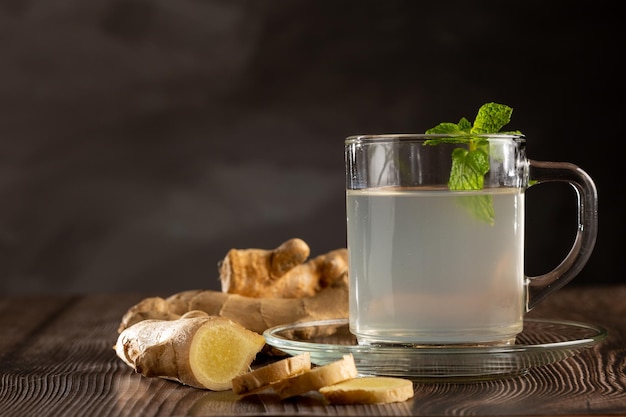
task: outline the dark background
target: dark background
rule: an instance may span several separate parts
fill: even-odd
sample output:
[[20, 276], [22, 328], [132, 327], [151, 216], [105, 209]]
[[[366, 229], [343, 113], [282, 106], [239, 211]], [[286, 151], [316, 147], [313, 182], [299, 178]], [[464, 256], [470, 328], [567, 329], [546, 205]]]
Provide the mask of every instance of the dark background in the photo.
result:
[[[457, 121], [462, 115], [472, 120], [480, 104], [493, 100], [515, 108], [509, 128], [522, 130], [528, 137], [528, 155], [534, 159], [572, 162], [584, 168], [596, 181], [600, 198], [600, 234], [589, 264], [571, 285], [625, 282], [618, 265], [624, 255], [622, 209], [618, 202], [623, 154], [622, 24], [616, 2], [511, 1], [165, 0], [0, 0], [0, 293], [116, 291], [172, 292], [195, 288], [218, 288], [216, 264], [230, 248], [273, 248], [291, 236], [306, 239], [314, 255], [345, 246], [343, 137], [361, 133], [421, 132], [442, 121]], [[527, 274], [539, 274], [556, 265], [569, 249], [575, 226], [574, 192], [558, 184], [528, 190], [527, 239]]]

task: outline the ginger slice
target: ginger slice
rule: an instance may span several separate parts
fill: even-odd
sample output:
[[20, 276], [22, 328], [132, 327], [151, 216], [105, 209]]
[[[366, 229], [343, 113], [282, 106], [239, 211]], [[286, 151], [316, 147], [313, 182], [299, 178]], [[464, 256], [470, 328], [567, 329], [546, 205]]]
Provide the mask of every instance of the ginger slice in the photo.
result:
[[146, 377], [157, 377], [174, 380], [193, 387], [218, 391], [232, 389], [231, 381], [234, 377], [249, 371], [250, 364], [265, 345], [264, 337], [226, 318], [209, 316], [205, 313], [195, 311], [175, 320], [143, 320], [127, 328], [121, 332], [114, 348], [118, 356], [137, 372]]
[[323, 387], [334, 384], [357, 377], [358, 373], [352, 354], [343, 355], [343, 359], [321, 366], [314, 368], [309, 371], [299, 375], [284, 379], [273, 385], [275, 392], [283, 399], [303, 394], [310, 391], [317, 390]]
[[259, 392], [269, 388], [274, 384], [286, 378], [301, 374], [311, 369], [310, 353], [306, 352], [299, 355], [283, 359], [250, 372], [236, 377], [232, 381], [232, 386], [234, 394], [243, 395], [247, 395]]
[[402, 402], [414, 397], [413, 382], [407, 379], [392, 377], [372, 377], [362, 377], [348, 380], [332, 385], [320, 388], [320, 392], [329, 403], [334, 404], [370, 404], [381, 403]]

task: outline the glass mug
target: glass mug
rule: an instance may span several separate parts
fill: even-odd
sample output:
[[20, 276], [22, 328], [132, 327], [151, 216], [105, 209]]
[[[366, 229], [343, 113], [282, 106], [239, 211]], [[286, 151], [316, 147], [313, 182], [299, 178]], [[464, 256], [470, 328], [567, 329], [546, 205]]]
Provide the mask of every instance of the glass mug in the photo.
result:
[[[597, 193], [593, 181], [583, 170], [570, 163], [533, 161], [526, 158], [524, 136], [497, 134], [479, 136], [488, 149], [489, 165], [482, 189], [474, 191], [453, 191], [448, 188], [453, 150], [468, 148], [465, 143], [424, 144], [427, 139], [445, 139], [445, 135], [394, 134], [353, 136], [345, 140], [347, 219], [347, 245], [349, 257], [349, 325], [359, 344], [474, 346], [508, 345], [514, 343], [516, 335], [522, 331], [524, 315], [544, 298], [574, 278], [586, 264], [595, 244], [597, 233]], [[578, 230], [571, 250], [557, 268], [542, 275], [530, 277], [524, 274], [525, 191], [529, 186], [551, 181], [570, 183], [577, 192]]]

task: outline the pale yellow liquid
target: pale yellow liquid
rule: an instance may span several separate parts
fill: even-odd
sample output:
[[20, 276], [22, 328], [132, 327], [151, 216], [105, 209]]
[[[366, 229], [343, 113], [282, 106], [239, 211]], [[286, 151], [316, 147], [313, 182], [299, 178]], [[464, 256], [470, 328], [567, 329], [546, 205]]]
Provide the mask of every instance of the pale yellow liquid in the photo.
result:
[[350, 329], [362, 343], [439, 344], [498, 343], [509, 340], [522, 330], [522, 319], [525, 311], [523, 261], [524, 231], [524, 193], [519, 189], [499, 189], [491, 191], [495, 212], [494, 225], [474, 218], [461, 201], [487, 191], [469, 192], [431, 191], [347, 191], [348, 242], [350, 269]]

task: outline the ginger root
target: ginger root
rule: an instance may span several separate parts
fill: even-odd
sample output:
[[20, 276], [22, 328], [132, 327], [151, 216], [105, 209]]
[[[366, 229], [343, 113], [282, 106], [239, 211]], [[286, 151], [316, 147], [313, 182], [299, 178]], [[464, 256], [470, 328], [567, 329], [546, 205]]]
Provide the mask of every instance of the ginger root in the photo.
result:
[[121, 332], [139, 322], [150, 319], [174, 320], [190, 311], [197, 310], [202, 311], [211, 316], [218, 316], [230, 319], [249, 330], [260, 333], [271, 327], [294, 322], [344, 318], [348, 318], [348, 288], [347, 283], [337, 283], [337, 285], [325, 288], [312, 297], [281, 299], [247, 297], [235, 294], [228, 294], [217, 291], [207, 290], [191, 290], [175, 294], [167, 298], [154, 297], [146, 298], [130, 308], [122, 318], [118, 331]]
[[294, 322], [344, 318], [348, 318], [348, 278], [346, 249], [337, 249], [307, 261], [309, 247], [303, 240], [295, 238], [288, 240], [274, 250], [252, 249], [231, 249], [220, 265], [220, 276], [223, 291], [203, 290], [192, 290], [180, 292], [166, 298], [156, 297], [146, 298], [130, 308], [123, 317], [118, 330], [120, 332], [132, 325], [145, 319], [174, 320], [192, 310], [200, 310], [210, 315], [228, 318], [250, 330], [260, 333], [271, 327]]
[[117, 356], [136, 371], [146, 377], [157, 377], [174, 380], [193, 387], [218, 391], [232, 389], [232, 379], [248, 371], [252, 362], [265, 345], [264, 337], [225, 318], [210, 316], [203, 312], [192, 311], [174, 320], [159, 320], [149, 319], [141, 321], [121, 332], [114, 347]]
[[270, 327], [296, 322], [343, 318], [348, 316], [347, 250], [339, 249], [307, 261], [309, 254], [308, 244], [299, 239], [290, 239], [274, 250], [248, 249], [231, 249], [219, 267], [223, 291], [191, 290], [174, 294], [166, 298], [152, 297], [143, 299], [125, 312], [118, 329], [119, 335], [115, 350], [121, 359], [144, 376], [172, 379], [191, 386], [216, 390], [230, 389], [233, 378], [248, 370], [257, 353], [265, 347], [265, 339], [260, 334]]
[[309, 246], [301, 239], [295, 238], [286, 241], [276, 248], [271, 250], [259, 249], [231, 249], [219, 265], [220, 279], [223, 292], [257, 298], [300, 298], [313, 296], [323, 289], [344, 279], [347, 275], [347, 252], [345, 248], [335, 250], [308, 260], [310, 252]]

